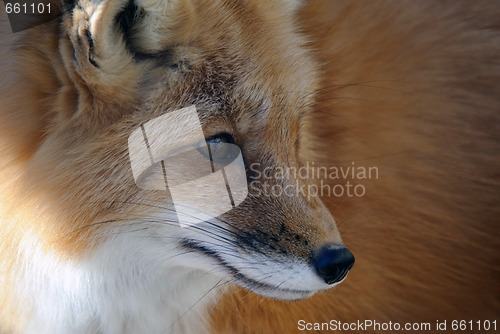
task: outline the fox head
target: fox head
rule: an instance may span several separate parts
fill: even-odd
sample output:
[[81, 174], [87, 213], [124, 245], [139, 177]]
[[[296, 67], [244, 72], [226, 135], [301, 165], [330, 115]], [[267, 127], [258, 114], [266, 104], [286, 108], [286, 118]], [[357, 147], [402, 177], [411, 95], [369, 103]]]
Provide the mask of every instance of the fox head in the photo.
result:
[[[57, 56], [63, 61], [46, 60], [54, 69], [58, 87], [50, 97], [50, 112], [43, 116], [45, 126], [33, 154], [28, 160], [20, 193], [30, 198], [32, 216], [41, 249], [74, 263], [101, 255], [102, 271], [115, 269], [123, 275], [130, 272], [143, 280], [154, 275], [161, 281], [165, 272], [185, 273], [236, 284], [268, 297], [294, 300], [308, 297], [343, 280], [355, 259], [344, 246], [333, 218], [319, 198], [297, 191], [277, 195], [269, 193], [268, 188], [298, 189], [310, 182], [293, 174], [264, 178], [265, 171], [304, 167], [303, 132], [308, 113], [312, 110], [319, 79], [318, 69], [294, 23], [298, 3], [284, 0], [263, 1], [115, 0], [96, 1], [76, 0], [65, 6], [57, 42]], [[194, 105], [210, 155], [224, 154], [225, 144], [235, 145], [241, 152], [248, 195], [230, 210], [210, 219], [194, 216], [196, 224], [180, 227], [171, 192], [167, 190], [140, 188], [134, 179], [129, 148], [129, 137], [148, 122]], [[190, 195], [200, 202], [213, 202], [227, 195], [211, 190], [208, 182], [205, 192], [193, 191]], [[190, 137], [190, 129], [170, 127], [168, 131], [158, 134], [165, 143], [183, 136]], [[181, 170], [166, 171], [173, 180], [199, 167], [187, 163]]]

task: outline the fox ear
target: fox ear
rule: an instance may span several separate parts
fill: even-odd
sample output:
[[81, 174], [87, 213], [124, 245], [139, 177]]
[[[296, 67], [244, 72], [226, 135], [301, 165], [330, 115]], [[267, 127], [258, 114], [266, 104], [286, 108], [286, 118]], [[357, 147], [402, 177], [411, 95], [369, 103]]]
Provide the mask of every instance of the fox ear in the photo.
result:
[[127, 29], [132, 29], [137, 13], [137, 8], [131, 0], [74, 0], [71, 6], [67, 8], [63, 22], [66, 36], [62, 42], [61, 48], [66, 67], [71, 76], [77, 84], [82, 84], [93, 94], [106, 95], [115, 99], [130, 97], [139, 77], [139, 69], [132, 54], [127, 47]]
[[141, 64], [137, 60], [140, 55], [147, 55], [164, 49], [172, 40], [175, 32], [182, 26], [190, 25], [190, 16], [192, 9], [191, 0], [68, 0], [72, 3], [66, 6], [64, 20], [64, 27], [67, 35], [66, 52], [63, 56], [66, 60], [66, 65], [73, 67], [79, 79], [83, 79], [83, 83], [90, 89], [93, 94], [107, 94], [108, 98], [130, 99], [135, 88], [141, 72]]

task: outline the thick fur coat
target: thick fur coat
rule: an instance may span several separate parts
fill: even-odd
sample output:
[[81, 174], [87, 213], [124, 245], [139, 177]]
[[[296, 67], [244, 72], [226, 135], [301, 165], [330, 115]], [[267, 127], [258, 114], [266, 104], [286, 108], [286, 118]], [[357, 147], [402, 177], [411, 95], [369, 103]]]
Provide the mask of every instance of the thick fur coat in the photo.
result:
[[[500, 309], [500, 239], [498, 235], [500, 211], [500, 5], [493, 1], [363, 1], [200, 1], [73, 1], [60, 19], [16, 34], [10, 33], [5, 12], [1, 13], [0, 59], [0, 333], [297, 333], [299, 321], [314, 322], [372, 320], [403, 323], [463, 320], [495, 320]], [[298, 166], [309, 160], [323, 166], [377, 166], [378, 178], [362, 181], [367, 193], [362, 197], [284, 198], [265, 199], [254, 197], [219, 222], [224, 229], [205, 226], [210, 237], [172, 227], [168, 208], [154, 204], [169, 202], [165, 194], [140, 191], [131, 178], [126, 145], [128, 136], [138, 125], [161, 114], [193, 104], [203, 110], [200, 118], [207, 138], [222, 132], [231, 133], [248, 161], [267, 166]], [[306, 265], [310, 253], [325, 242], [343, 242], [356, 255], [356, 264], [344, 284], [301, 301], [276, 300], [304, 298], [324, 288]], [[236, 237], [240, 233], [247, 238], [226, 253], [246, 255], [230, 264], [253, 278], [264, 277], [267, 285], [258, 285], [235, 276], [209, 256], [200, 261], [196, 253], [217, 242], [212, 236]]]

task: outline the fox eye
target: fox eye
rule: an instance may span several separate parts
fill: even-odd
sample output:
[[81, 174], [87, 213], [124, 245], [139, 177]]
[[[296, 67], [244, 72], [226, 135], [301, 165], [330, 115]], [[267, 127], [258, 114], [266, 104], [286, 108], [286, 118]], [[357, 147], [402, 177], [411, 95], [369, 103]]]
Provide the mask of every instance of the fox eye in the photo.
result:
[[212, 161], [217, 162], [223, 162], [229, 159], [233, 156], [231, 145], [226, 144], [233, 144], [235, 139], [229, 134], [225, 133], [221, 133], [206, 139], [206, 147], [200, 148], [198, 149], [204, 156]]

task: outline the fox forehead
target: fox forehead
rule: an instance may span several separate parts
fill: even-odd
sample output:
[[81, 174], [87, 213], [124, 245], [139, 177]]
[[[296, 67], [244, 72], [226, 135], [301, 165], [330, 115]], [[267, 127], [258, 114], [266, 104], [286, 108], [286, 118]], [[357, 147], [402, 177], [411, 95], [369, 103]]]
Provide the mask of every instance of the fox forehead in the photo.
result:
[[[228, 2], [213, 0], [196, 2], [182, 1], [165, 1], [171, 6], [163, 10], [168, 14], [160, 15], [155, 12], [160, 1], [138, 1], [133, 9], [127, 8], [119, 15], [127, 15], [133, 18], [126, 20], [128, 25], [120, 25], [129, 51], [139, 60], [144, 59], [155, 63], [154, 77], [142, 79], [153, 83], [160, 81], [159, 91], [168, 89], [171, 102], [195, 96], [198, 100], [209, 99], [234, 104], [240, 101], [253, 101], [261, 108], [250, 108], [262, 110], [286, 104], [297, 104], [297, 100], [316, 88], [317, 74], [315, 65], [304, 47], [306, 41], [294, 29], [294, 14], [284, 10], [283, 1], [271, 1], [263, 5], [248, 1]], [[160, 80], [158, 68], [169, 69]], [[153, 38], [163, 31], [162, 38]]]
[[[298, 136], [300, 116], [308, 112], [317, 84], [316, 66], [304, 47], [305, 41], [293, 28], [293, 13], [283, 9], [283, 1], [270, 2], [265, 6], [258, 6], [246, 1], [230, 4], [220, 1], [207, 1], [192, 3], [182, 2], [185, 6], [184, 10], [177, 9], [177, 14], [184, 17], [181, 23], [167, 15], [150, 22], [137, 13], [148, 10], [152, 3], [138, 1], [134, 16], [137, 21], [134, 28], [124, 28], [129, 49], [139, 60], [152, 66], [154, 70], [143, 72], [141, 89], [147, 97], [147, 103], [141, 103], [140, 121], [146, 121], [167, 112], [192, 104], [197, 106], [207, 136], [222, 132], [230, 132], [241, 140], [247, 141], [249, 148], [258, 145], [252, 139], [266, 139], [259, 142], [275, 143], [280, 142], [282, 151], [286, 153], [285, 144], [294, 145], [293, 137]], [[151, 38], [149, 25], [157, 25], [156, 29], [169, 29], [168, 40]], [[284, 132], [274, 131], [278, 128], [288, 129]], [[248, 21], [248, 16], [258, 19]]]

